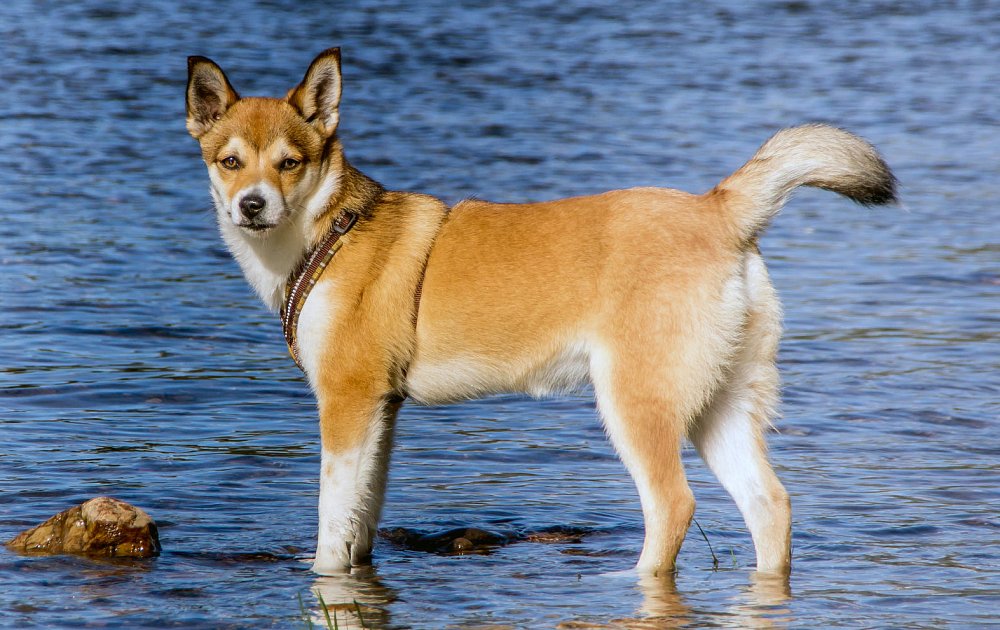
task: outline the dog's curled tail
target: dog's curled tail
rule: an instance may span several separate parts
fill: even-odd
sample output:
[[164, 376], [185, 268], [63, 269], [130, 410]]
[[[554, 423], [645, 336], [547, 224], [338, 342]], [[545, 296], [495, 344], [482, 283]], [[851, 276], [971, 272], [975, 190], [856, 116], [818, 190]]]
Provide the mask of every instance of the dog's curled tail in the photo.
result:
[[809, 124], [781, 130], [764, 143], [748, 162], [716, 186], [712, 193], [721, 194], [742, 239], [748, 240], [756, 236], [781, 209], [794, 189], [800, 186], [811, 186], [833, 191], [866, 206], [896, 202], [896, 178], [874, 147], [862, 138], [841, 129], [821, 124]]

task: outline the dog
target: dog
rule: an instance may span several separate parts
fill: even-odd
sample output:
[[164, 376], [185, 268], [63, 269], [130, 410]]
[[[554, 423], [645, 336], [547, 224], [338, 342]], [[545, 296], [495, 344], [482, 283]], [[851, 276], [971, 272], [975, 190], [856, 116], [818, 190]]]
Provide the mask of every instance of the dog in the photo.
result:
[[221, 235], [251, 285], [270, 309], [280, 312], [290, 350], [318, 400], [321, 446], [318, 538], [313, 570], [320, 574], [338, 573], [369, 562], [384, 497], [396, 414], [405, 397], [421, 404], [441, 404], [500, 392], [547, 396], [591, 382], [607, 434], [638, 488], [646, 534], [637, 567], [643, 574], [670, 575], [696, 506], [681, 461], [682, 441], [688, 438], [739, 507], [754, 542], [758, 572], [788, 574], [791, 564], [790, 500], [769, 462], [765, 440], [778, 400], [779, 379], [775, 361], [781, 329], [781, 308], [757, 245], [760, 234], [798, 186], [826, 188], [867, 206], [896, 202], [896, 178], [871, 144], [848, 132], [819, 123], [784, 129], [767, 140], [748, 162], [703, 195], [662, 188], [638, 188], [538, 203], [504, 204], [469, 199], [451, 207], [428, 195], [388, 190], [349, 164], [337, 133], [342, 86], [340, 50], [334, 47], [317, 55], [300, 83], [281, 98], [240, 98], [220, 66], [205, 57], [189, 57], [185, 126], [201, 145]]

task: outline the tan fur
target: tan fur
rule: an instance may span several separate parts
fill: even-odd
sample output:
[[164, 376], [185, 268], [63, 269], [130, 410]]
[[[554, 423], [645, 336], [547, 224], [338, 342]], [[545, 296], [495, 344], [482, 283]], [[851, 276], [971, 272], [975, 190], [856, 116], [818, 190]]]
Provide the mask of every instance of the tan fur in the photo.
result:
[[[647, 532], [639, 567], [648, 573], [670, 573], [695, 508], [679, 456], [683, 439], [690, 438], [740, 506], [753, 536], [760, 571], [787, 572], [790, 561], [790, 511], [787, 495], [767, 461], [764, 433], [777, 400], [776, 348], [780, 334], [780, 307], [756, 248], [756, 236], [797, 185], [828, 187], [863, 202], [882, 203], [894, 197], [891, 174], [871, 147], [849, 133], [816, 124], [779, 132], [748, 164], [703, 196], [662, 188], [641, 188], [540, 203], [513, 205], [468, 200], [449, 210], [438, 200], [423, 195], [387, 191], [348, 165], [336, 135], [340, 91], [339, 50], [323, 52], [285, 100], [238, 98], [219, 68], [201, 57], [191, 60], [188, 97], [189, 128], [199, 140], [212, 177], [223, 234], [251, 282], [273, 309], [287, 273], [323, 235], [341, 208], [352, 208], [362, 216], [319, 282], [313, 306], [307, 302], [299, 328], [307, 375], [318, 397], [324, 465], [316, 571], [328, 573], [366, 560], [381, 507], [395, 411], [402, 395], [428, 405], [501, 392], [552, 393], [592, 381], [609, 436], [638, 487]], [[249, 230], [226, 223], [242, 193], [265, 184], [279, 191], [285, 208], [276, 227]], [[232, 153], [245, 167], [226, 172], [218, 161]], [[414, 293], [423, 272], [423, 294], [414, 328]], [[282, 171], [279, 164], [290, 155], [303, 161], [299, 169]]]

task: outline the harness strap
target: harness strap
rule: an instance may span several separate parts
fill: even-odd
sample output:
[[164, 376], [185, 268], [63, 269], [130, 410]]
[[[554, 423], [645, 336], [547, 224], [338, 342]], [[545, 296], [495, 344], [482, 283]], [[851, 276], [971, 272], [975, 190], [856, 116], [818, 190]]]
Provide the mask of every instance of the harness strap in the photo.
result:
[[304, 370], [301, 360], [297, 340], [297, 326], [300, 314], [308, 296], [326, 268], [343, 243], [338, 244], [340, 237], [347, 233], [356, 223], [358, 214], [344, 208], [334, 221], [328, 234], [309, 256], [292, 272], [286, 285], [284, 301], [280, 313], [284, 336], [291, 356], [300, 369]]
[[[284, 336], [290, 355], [298, 367], [304, 371], [297, 341], [297, 325], [301, 311], [310, 293], [341, 246], [340, 237], [347, 233], [356, 223], [358, 214], [344, 208], [334, 221], [328, 234], [324, 239], [291, 274], [286, 284], [284, 301], [280, 310], [280, 316]], [[424, 279], [427, 263], [425, 259], [415, 291], [412, 321], [415, 329], [417, 323]]]

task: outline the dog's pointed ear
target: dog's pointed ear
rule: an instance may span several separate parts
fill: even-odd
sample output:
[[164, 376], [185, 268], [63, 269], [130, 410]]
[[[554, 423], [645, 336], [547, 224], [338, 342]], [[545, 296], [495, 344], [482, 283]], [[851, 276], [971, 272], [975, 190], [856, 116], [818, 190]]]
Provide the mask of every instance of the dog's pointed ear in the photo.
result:
[[312, 123], [324, 137], [329, 138], [336, 130], [339, 120], [339, 105], [342, 91], [341, 56], [339, 48], [330, 48], [319, 54], [311, 64], [302, 82], [288, 93], [286, 99], [308, 122]]
[[186, 98], [187, 129], [191, 135], [197, 139], [205, 134], [239, 98], [222, 69], [210, 59], [198, 56], [190, 56], [188, 60], [188, 80]]

